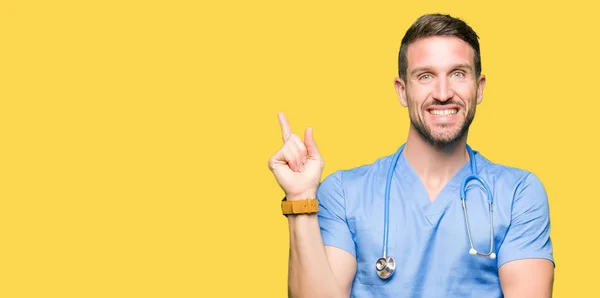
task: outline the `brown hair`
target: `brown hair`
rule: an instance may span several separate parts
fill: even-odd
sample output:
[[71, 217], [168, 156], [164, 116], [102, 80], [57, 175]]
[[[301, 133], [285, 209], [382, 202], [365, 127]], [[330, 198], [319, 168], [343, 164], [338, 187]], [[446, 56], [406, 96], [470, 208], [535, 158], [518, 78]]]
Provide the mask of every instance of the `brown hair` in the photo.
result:
[[422, 38], [433, 36], [454, 36], [468, 43], [474, 49], [474, 53], [475, 74], [477, 79], [481, 73], [481, 64], [480, 49], [478, 40], [478, 36], [472, 28], [462, 20], [449, 15], [439, 14], [427, 14], [418, 18], [408, 30], [402, 40], [398, 59], [399, 77], [406, 81], [406, 74], [408, 65], [407, 56], [407, 49], [410, 44]]

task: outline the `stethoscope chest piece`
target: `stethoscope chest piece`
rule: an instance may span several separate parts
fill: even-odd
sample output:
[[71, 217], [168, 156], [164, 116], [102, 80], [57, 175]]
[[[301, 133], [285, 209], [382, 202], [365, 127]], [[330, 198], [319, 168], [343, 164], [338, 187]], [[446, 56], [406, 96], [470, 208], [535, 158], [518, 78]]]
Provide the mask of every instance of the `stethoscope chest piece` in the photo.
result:
[[396, 268], [396, 264], [394, 259], [390, 256], [386, 257], [383, 257], [378, 259], [376, 265], [377, 273], [380, 278], [385, 279], [389, 278], [394, 272]]

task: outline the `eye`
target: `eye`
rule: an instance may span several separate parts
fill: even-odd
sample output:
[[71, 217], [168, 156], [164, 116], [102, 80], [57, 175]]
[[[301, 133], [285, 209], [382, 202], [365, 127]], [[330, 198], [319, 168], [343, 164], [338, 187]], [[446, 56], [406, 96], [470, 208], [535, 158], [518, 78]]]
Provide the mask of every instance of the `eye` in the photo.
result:
[[455, 71], [457, 72], [452, 73], [452, 76], [455, 77], [460, 78], [464, 78], [465, 76], [464, 72], [460, 71]]
[[430, 80], [433, 77], [429, 74], [424, 74], [420, 76], [419, 75], [419, 80], [424, 81]]

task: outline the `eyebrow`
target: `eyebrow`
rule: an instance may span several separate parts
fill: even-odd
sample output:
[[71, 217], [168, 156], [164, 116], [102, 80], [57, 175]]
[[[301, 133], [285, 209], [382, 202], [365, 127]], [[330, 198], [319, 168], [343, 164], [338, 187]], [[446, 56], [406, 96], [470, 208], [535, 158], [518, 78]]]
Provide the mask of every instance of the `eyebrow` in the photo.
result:
[[[468, 70], [473, 71], [473, 67], [471, 65], [467, 64], [456, 64], [451, 67], [453, 69], [464, 69]], [[427, 66], [423, 66], [425, 67], [420, 67], [413, 70], [410, 73], [411, 76], [418, 72], [427, 71], [431, 70], [433, 67]]]

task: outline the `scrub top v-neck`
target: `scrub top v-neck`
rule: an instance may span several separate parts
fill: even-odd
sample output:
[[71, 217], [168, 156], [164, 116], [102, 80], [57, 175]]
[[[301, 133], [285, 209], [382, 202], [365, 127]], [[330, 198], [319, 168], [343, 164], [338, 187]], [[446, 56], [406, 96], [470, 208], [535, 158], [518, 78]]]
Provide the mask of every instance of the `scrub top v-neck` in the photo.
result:
[[[494, 198], [494, 237], [497, 260], [469, 255], [469, 245], [459, 193], [462, 180], [472, 172], [468, 162], [451, 178], [432, 202], [426, 189], [419, 177], [404, 157], [400, 156], [393, 176], [390, 195], [388, 253], [396, 259], [396, 271], [392, 277], [384, 280], [376, 274], [375, 263], [382, 253], [384, 222], [384, 196], [387, 173], [392, 159], [391, 155], [378, 159], [374, 163], [347, 170], [338, 170], [323, 180], [317, 193], [320, 206], [318, 217], [324, 244], [345, 250], [357, 259], [357, 270], [352, 289], [352, 297], [502, 297], [497, 268], [509, 261], [524, 258], [545, 258], [553, 262], [547, 195], [539, 179], [531, 172], [492, 163], [475, 150], [478, 174], [490, 185]], [[467, 188], [467, 207], [474, 247], [480, 251], [488, 251], [490, 245], [488, 205], [483, 189], [474, 184]]]

